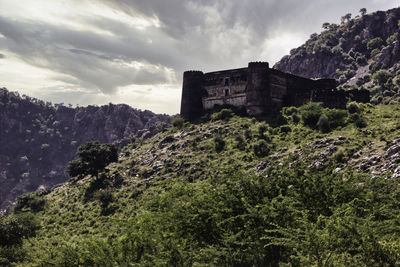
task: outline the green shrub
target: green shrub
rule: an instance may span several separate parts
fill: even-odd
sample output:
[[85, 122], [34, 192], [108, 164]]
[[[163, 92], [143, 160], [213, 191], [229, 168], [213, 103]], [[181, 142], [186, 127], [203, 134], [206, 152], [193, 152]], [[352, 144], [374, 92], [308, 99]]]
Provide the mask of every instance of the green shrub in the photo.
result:
[[244, 150], [246, 146], [245, 140], [244, 139], [242, 135], [237, 134], [235, 137], [236, 144], [236, 148], [238, 148], [240, 150]]
[[266, 132], [268, 128], [266, 124], [265, 123], [261, 123], [258, 127], [258, 135], [259, 139], [265, 139], [266, 135], [265, 137], [265, 132]]
[[357, 113], [360, 111], [359, 105], [355, 102], [351, 102], [347, 104], [347, 109], [350, 114]]
[[308, 126], [312, 128], [315, 128], [318, 121], [323, 112], [323, 109], [320, 104], [313, 102], [309, 102], [299, 108], [300, 116], [304, 124], [304, 125]]
[[383, 42], [382, 38], [378, 37], [376, 38], [375, 38], [371, 40], [367, 43], [367, 49], [370, 50], [378, 49], [382, 48], [384, 42]]
[[228, 120], [234, 116], [234, 112], [230, 109], [223, 109], [219, 112], [215, 113], [211, 115], [211, 119], [212, 121], [221, 120]]
[[101, 144], [97, 141], [91, 141], [81, 145], [78, 149], [77, 154], [79, 158], [75, 160], [69, 162], [67, 169], [67, 173], [72, 177], [82, 178], [86, 175], [91, 175], [97, 177], [98, 173], [106, 167], [110, 163], [118, 161], [118, 149], [115, 145], [111, 144]]
[[354, 70], [350, 69], [346, 70], [348, 71], [345, 71], [344, 75], [345, 75], [347, 79], [349, 79], [353, 77], [356, 73]]
[[382, 86], [383, 85], [392, 77], [392, 74], [386, 70], [385, 69], [381, 69], [373, 74], [372, 77], [373, 81], [378, 84]]
[[0, 246], [8, 246], [21, 245], [23, 238], [35, 236], [36, 232], [39, 228], [40, 224], [37, 218], [33, 213], [26, 213], [12, 214], [6, 217], [0, 217]]
[[185, 123], [184, 119], [180, 117], [178, 117], [172, 120], [172, 124], [175, 128], [180, 129], [182, 129], [184, 127]]
[[101, 189], [94, 194], [95, 199], [99, 201], [102, 207], [107, 207], [113, 200], [113, 195], [111, 190], [109, 189]]
[[214, 145], [216, 152], [220, 152], [224, 149], [225, 145], [225, 142], [221, 136], [218, 136], [214, 138]]
[[399, 39], [399, 33], [397, 32], [395, 33], [386, 39], [386, 43], [389, 45], [390, 45], [394, 42]]
[[296, 114], [292, 114], [291, 119], [292, 117], [292, 121], [296, 124], [300, 121], [300, 117]]
[[21, 211], [24, 209], [29, 209], [34, 212], [38, 212], [44, 210], [45, 200], [41, 195], [40, 197], [39, 193], [34, 192], [32, 193], [27, 193], [18, 197], [17, 198], [16, 205], [14, 208], [15, 212]]
[[330, 131], [330, 125], [329, 120], [327, 116], [323, 114], [324, 115], [321, 115], [317, 123], [317, 126], [320, 131], [324, 133], [326, 133]]
[[336, 152], [333, 156], [334, 160], [339, 163], [344, 163], [346, 162], [346, 158], [345, 154], [343, 150], [340, 150]]
[[282, 113], [287, 116], [288, 116], [298, 113], [298, 108], [293, 106], [289, 106], [291, 107], [285, 107], [282, 109]]
[[346, 124], [347, 114], [346, 110], [336, 109], [326, 109], [325, 111], [325, 115], [327, 116], [329, 123], [331, 129], [334, 129], [340, 126], [344, 126]]
[[356, 58], [356, 60], [357, 64], [361, 66], [363, 66], [367, 64], [367, 60], [365, 56], [363, 55], [359, 56]]
[[363, 128], [367, 126], [367, 123], [364, 117], [361, 115], [357, 113], [351, 115], [351, 119], [356, 127], [359, 128]]
[[342, 84], [346, 82], [347, 80], [346, 76], [343, 74], [342, 76], [341, 74], [338, 80], [339, 83]]
[[263, 157], [268, 155], [269, 153], [269, 148], [268, 143], [264, 140], [258, 140], [253, 146], [253, 150], [255, 155], [259, 157]]

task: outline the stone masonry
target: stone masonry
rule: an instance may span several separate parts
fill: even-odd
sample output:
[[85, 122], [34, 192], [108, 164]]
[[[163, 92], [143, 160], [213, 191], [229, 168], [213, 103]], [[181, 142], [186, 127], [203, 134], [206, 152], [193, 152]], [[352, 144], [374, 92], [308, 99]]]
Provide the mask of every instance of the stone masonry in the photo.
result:
[[181, 104], [181, 115], [184, 119], [193, 120], [200, 117], [205, 111], [214, 109], [217, 106], [232, 106], [245, 109], [248, 114], [254, 116], [261, 115], [279, 109], [284, 106], [299, 106], [311, 101], [317, 102], [321, 102], [324, 106], [332, 108], [345, 108], [348, 99], [361, 102], [369, 102], [370, 99], [368, 90], [357, 90], [345, 91], [336, 89], [336, 80], [332, 79], [309, 79], [283, 72], [269, 67], [268, 62], [250, 62], [247, 68], [243, 68], [204, 73], [200, 71], [185, 71], [183, 77], [183, 84]]

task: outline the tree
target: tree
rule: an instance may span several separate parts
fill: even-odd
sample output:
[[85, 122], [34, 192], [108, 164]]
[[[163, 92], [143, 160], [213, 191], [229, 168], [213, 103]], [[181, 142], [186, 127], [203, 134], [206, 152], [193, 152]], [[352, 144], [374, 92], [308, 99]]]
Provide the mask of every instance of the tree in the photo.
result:
[[363, 17], [367, 12], [367, 9], [365, 8], [361, 8], [359, 12], [360, 12]]
[[91, 141], [81, 145], [78, 149], [77, 154], [79, 158], [75, 160], [70, 161], [67, 168], [67, 173], [72, 177], [76, 176], [80, 178], [86, 175], [92, 175], [97, 177], [99, 172], [105, 168], [109, 163], [118, 161], [118, 150], [116, 146], [112, 144], [101, 144], [97, 141]]
[[328, 30], [330, 26], [330, 23], [326, 22], [324, 23], [323, 23], [322, 27], [323, 29]]
[[368, 41], [367, 45], [367, 49], [369, 50], [380, 49], [383, 45], [384, 43], [382, 38], [379, 37], [372, 39], [369, 41]]
[[346, 22], [347, 20], [347, 22], [350, 21], [352, 14], [351, 13], [347, 13], [347, 14], [341, 17], [341, 22], [342, 24]]
[[382, 86], [383, 85], [384, 85], [389, 78], [392, 77], [392, 74], [386, 70], [384, 69], [382, 69], [373, 74], [372, 78], [374, 82]]

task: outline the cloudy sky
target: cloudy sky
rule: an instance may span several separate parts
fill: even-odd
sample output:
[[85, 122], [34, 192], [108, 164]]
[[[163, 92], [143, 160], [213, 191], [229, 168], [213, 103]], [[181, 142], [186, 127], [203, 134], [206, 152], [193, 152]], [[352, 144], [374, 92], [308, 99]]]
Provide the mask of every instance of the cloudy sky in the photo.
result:
[[158, 113], [174, 114], [179, 112], [182, 74], [183, 70], [196, 69], [206, 71], [247, 66], [248, 61], [268, 61], [272, 65], [293, 48], [299, 46], [314, 32], [320, 32], [323, 21], [338, 23], [341, 16], [347, 13], [357, 14], [360, 8], [365, 7], [369, 11], [384, 10], [398, 6], [398, 0], [214, 0], [0, 0], [0, 87], [57, 103], [86, 105], [90, 104], [125, 103], [137, 108], [151, 110]]

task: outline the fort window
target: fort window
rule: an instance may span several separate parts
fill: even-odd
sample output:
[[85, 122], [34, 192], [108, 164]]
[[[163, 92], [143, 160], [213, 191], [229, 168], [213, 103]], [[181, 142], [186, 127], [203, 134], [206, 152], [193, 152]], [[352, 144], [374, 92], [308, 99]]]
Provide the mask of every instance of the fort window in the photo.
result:
[[225, 86], [229, 86], [229, 78], [225, 78]]
[[225, 89], [225, 96], [228, 96], [229, 94], [229, 89]]

